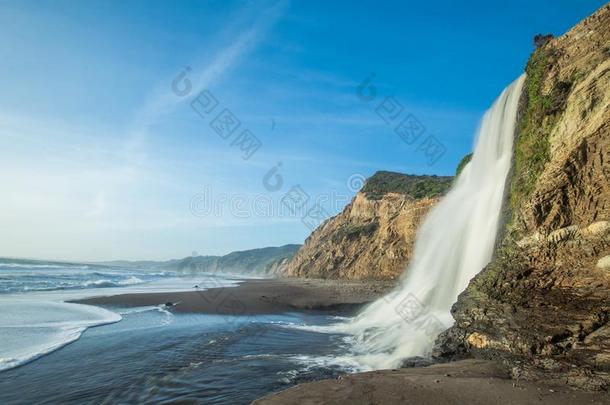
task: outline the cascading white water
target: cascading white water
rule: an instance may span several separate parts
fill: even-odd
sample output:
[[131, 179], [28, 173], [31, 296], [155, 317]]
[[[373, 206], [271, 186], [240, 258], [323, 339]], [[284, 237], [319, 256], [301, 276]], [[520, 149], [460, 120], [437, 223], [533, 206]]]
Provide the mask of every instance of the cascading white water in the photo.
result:
[[454, 324], [449, 310], [460, 293], [466, 288], [469, 282], [491, 259], [497, 232], [506, 178], [510, 169], [518, 104], [525, 76], [523, 75], [505, 90], [485, 114], [477, 135], [473, 158], [457, 179], [453, 188], [430, 213], [424, 222], [417, 236], [412, 260], [403, 277], [400, 285], [395, 291], [373, 303], [351, 321], [338, 327], [339, 331], [355, 335], [357, 362], [368, 368], [377, 369], [398, 367], [404, 358], [429, 355], [435, 339], [439, 333]]

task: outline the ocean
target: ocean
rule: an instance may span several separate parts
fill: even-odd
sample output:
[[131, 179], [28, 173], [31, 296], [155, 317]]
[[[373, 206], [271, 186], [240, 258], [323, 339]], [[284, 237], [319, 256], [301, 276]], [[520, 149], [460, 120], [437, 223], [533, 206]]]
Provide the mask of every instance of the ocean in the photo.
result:
[[[163, 306], [132, 308], [105, 308], [65, 302], [89, 297], [142, 292], [189, 291], [206, 276], [181, 274], [177, 272], [92, 265], [45, 263], [31, 261], [0, 259], [0, 404], [162, 403], [246, 404], [263, 395], [290, 387], [296, 383], [340, 375], [359, 370], [345, 355], [350, 346], [345, 335], [314, 332], [314, 328], [337, 322], [339, 318], [323, 313], [288, 313], [253, 317], [198, 314], [175, 314]], [[234, 276], [215, 276], [214, 286], [232, 287], [238, 283]]]

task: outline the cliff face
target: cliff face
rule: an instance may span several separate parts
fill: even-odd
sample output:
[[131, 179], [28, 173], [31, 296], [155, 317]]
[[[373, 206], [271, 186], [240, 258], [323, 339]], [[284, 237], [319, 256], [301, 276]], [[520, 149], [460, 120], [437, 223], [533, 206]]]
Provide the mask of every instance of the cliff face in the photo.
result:
[[513, 172], [509, 185], [509, 198], [506, 203], [507, 223], [493, 261], [473, 280], [454, 306], [452, 311], [456, 325], [438, 338], [436, 352], [437, 356], [449, 356], [467, 352], [477, 357], [501, 359], [509, 365], [515, 378], [541, 378], [586, 388], [607, 389], [610, 385], [610, 53], [610, 6], [606, 5], [563, 36], [550, 40], [536, 49], [527, 65], [527, 76], [520, 111]]
[[313, 233], [287, 266], [284, 276], [294, 277], [348, 279], [392, 280], [399, 277], [411, 256], [416, 232], [422, 220], [430, 209], [451, 185], [452, 177], [420, 176], [408, 176], [395, 173], [379, 172], [368, 180], [364, 187], [342, 213], [328, 221]]

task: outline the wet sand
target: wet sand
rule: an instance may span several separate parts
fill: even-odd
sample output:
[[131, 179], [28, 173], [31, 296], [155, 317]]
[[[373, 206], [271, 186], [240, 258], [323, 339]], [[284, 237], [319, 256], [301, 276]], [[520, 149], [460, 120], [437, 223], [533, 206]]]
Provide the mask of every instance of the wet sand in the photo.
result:
[[[479, 360], [464, 360], [456, 362], [423, 367], [381, 371], [348, 375], [337, 379], [301, 384], [282, 392], [270, 395], [255, 401], [255, 405], [297, 404], [302, 405], [340, 405], [415, 404], [452, 405], [549, 404], [560, 405], [585, 404], [610, 405], [610, 393], [602, 393], [574, 391], [567, 387], [549, 386], [537, 383], [511, 380], [506, 371], [496, 363]], [[129, 294], [88, 299], [79, 302], [87, 304], [120, 307], [156, 306], [171, 303], [170, 310], [183, 313], [203, 313], [233, 315], [249, 315], [281, 313], [299, 311], [324, 311], [344, 315], [352, 315], [367, 304], [389, 292], [393, 287], [393, 283], [321, 280], [279, 279], [275, 280], [244, 280], [235, 287], [215, 288], [185, 292]]]
[[184, 313], [204, 313], [230, 315], [246, 315], [269, 314], [308, 310], [327, 311], [344, 314], [352, 314], [393, 288], [393, 283], [383, 282], [373, 282], [283, 279], [267, 280], [247, 280], [239, 282], [239, 286], [206, 289], [183, 292], [127, 294], [93, 298], [74, 302], [95, 305], [123, 307], [155, 306], [169, 304], [172, 311]]
[[508, 374], [495, 363], [481, 360], [465, 360], [457, 362], [433, 365], [429, 367], [382, 371], [350, 375], [334, 379], [298, 385], [285, 391], [267, 396], [254, 402], [253, 405], [288, 405], [292, 404], [307, 405], [361, 405], [394, 404], [435, 405], [504, 405], [508, 404], [523, 405], [562, 405], [587, 404], [606, 405], [610, 404], [610, 393], [574, 391], [566, 387], [557, 387], [542, 385], [530, 382], [519, 382], [510, 380]]

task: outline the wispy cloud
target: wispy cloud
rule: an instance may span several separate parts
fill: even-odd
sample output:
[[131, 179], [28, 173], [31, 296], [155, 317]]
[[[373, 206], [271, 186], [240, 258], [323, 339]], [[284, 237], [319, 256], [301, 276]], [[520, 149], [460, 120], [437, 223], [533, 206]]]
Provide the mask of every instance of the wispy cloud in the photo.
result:
[[[235, 39], [216, 53], [211, 59], [194, 58], [197, 62], [191, 63], [193, 74], [189, 79], [192, 84], [191, 93], [197, 94], [212, 84], [217, 84], [219, 80], [239, 64], [244, 57], [256, 49], [269, 31], [281, 17], [287, 5], [286, 1], [280, 1], [273, 6], [260, 11], [250, 26], [237, 32], [232, 32], [227, 35]], [[170, 84], [174, 78], [170, 78], [161, 84], [161, 88], [154, 92], [135, 115], [132, 130], [135, 136], [142, 136], [145, 129], [153, 123], [161, 116], [171, 113], [177, 106], [186, 102], [185, 98], [177, 97], [170, 89]]]
[[[222, 48], [210, 59], [202, 59], [198, 55], [195, 59], [200, 58], [196, 63], [192, 63], [192, 77], [188, 77], [192, 85], [191, 94], [196, 94], [213, 84], [216, 84], [242, 61], [244, 57], [253, 52], [276, 22], [280, 19], [288, 4], [286, 1], [279, 1], [271, 7], [259, 11], [254, 20], [248, 27], [232, 32], [228, 36], [235, 39]], [[122, 152], [127, 164], [129, 173], [135, 171], [143, 164], [147, 157], [146, 148], [146, 143], [150, 127], [161, 118], [171, 114], [177, 107], [187, 102], [188, 97], [178, 97], [171, 90], [171, 84], [174, 78], [169, 78], [162, 81], [157, 88], [134, 115], [131, 125], [127, 130], [127, 137]]]
[[[158, 86], [135, 112], [128, 127], [106, 129], [60, 120], [41, 120], [29, 111], [13, 113], [0, 112], [1, 179], [5, 185], [5, 197], [0, 203], [0, 222], [5, 229], [18, 229], [3, 241], [3, 254], [25, 255], [35, 249], [36, 255], [52, 257], [94, 254], [107, 255], [113, 252], [114, 240], [127, 237], [116, 233], [117, 228], [134, 233], [139, 228], [161, 229], [160, 234], [202, 227], [201, 221], [195, 221], [189, 213], [187, 205], [193, 182], [187, 173], [198, 172], [196, 183], [206, 181], [201, 167], [230, 152], [207, 147], [202, 152], [195, 168], [183, 167], [190, 162], [172, 165], [162, 159], [173, 159], [148, 145], [155, 123], [166, 119], [190, 97], [177, 97], [171, 90], [172, 77], [160, 78]], [[183, 63], [192, 67], [192, 95], [231, 77], [230, 73], [262, 44], [276, 22], [282, 17], [286, 3], [278, 2], [272, 7], [252, 13], [250, 6], [248, 23], [230, 27], [216, 38], [208, 38], [211, 44], [220, 44], [222, 38], [230, 38], [210, 56], [198, 55]], [[70, 247], [77, 243], [96, 247], [96, 253], [70, 252]], [[63, 239], [53, 236], [56, 229], [61, 229]], [[229, 165], [231, 156], [219, 158]], [[148, 154], [156, 159], [147, 159]]]

